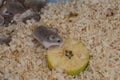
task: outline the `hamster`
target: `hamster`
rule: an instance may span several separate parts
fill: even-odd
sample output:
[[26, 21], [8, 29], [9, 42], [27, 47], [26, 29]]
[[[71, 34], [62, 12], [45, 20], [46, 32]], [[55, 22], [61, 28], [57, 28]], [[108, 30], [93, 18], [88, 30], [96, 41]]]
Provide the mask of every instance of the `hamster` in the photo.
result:
[[0, 0], [0, 7], [1, 7], [4, 1], [5, 0]]
[[27, 16], [21, 20], [25, 23], [27, 23], [27, 20], [31, 20], [32, 19], [36, 21], [38, 21], [42, 18], [38, 15], [40, 14], [36, 14], [35, 12], [35, 14]]
[[40, 9], [44, 7], [46, 5], [47, 1], [48, 0], [25, 0], [24, 5], [28, 8], [30, 8], [34, 10], [35, 11], [40, 11]]
[[10, 2], [9, 2], [6, 4], [7, 12], [14, 15], [18, 13], [21, 13], [25, 11], [25, 8], [20, 2], [16, 1], [12, 1]]
[[23, 12], [24, 13], [14, 15], [13, 20], [17, 22], [21, 21], [25, 18], [29, 16], [34, 14], [35, 13], [31, 10], [29, 9]]
[[0, 15], [0, 25], [1, 27], [4, 23], [4, 17]]
[[50, 29], [44, 26], [40, 26], [36, 28], [32, 33], [34, 38], [40, 42], [40, 44], [42, 44], [45, 49], [47, 49], [51, 47], [52, 46], [60, 46], [64, 43], [63, 39], [59, 36], [57, 32], [58, 32], [56, 28], [56, 30], [54, 29], [55, 30], [50, 30]]
[[33, 11], [29, 9], [24, 12], [23, 13], [14, 15], [13, 20], [17, 22], [22, 22], [26, 23], [27, 20], [34, 19], [35, 21], [39, 21], [40, 19], [40, 18], [39, 14], [38, 14]]

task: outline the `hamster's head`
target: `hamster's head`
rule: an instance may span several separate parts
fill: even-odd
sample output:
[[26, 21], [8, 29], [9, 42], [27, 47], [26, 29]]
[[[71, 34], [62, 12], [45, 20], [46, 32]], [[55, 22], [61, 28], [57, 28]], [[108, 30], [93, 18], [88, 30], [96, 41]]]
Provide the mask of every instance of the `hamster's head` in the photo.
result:
[[64, 41], [63, 40], [58, 34], [51, 34], [51, 35], [47, 37], [47, 41], [53, 45], [62, 45]]

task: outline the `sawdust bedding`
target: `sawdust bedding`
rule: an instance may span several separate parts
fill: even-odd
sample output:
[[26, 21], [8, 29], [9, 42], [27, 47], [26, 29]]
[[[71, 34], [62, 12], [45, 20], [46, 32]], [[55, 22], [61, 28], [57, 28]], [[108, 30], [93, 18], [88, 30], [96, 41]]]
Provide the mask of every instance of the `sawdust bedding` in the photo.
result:
[[[3, 28], [3, 26], [0, 30], [0, 33], [4, 33], [5, 34], [11, 32], [12, 37], [12, 41], [9, 44], [9, 46], [4, 44], [0, 46], [0, 80], [120, 80], [120, 1], [118, 0], [95, 0], [87, 1], [87, 0], [82, 2], [78, 1], [68, 2], [70, 3], [49, 4], [43, 9], [44, 13], [44, 14], [41, 15], [41, 21], [36, 23], [32, 20], [28, 21], [28, 24], [19, 23], [16, 25], [10, 25], [9, 27]], [[52, 28], [58, 28], [59, 32], [59, 34], [63, 37], [68, 37], [80, 40], [81, 41], [85, 44], [90, 52], [90, 61], [88, 66], [86, 70], [78, 75], [73, 77], [74, 76], [69, 76], [65, 74], [63, 74], [58, 71], [50, 70], [48, 69], [45, 57], [46, 53], [46, 50], [35, 40], [31, 34], [33, 29], [35, 28], [35, 25], [45, 25]]]

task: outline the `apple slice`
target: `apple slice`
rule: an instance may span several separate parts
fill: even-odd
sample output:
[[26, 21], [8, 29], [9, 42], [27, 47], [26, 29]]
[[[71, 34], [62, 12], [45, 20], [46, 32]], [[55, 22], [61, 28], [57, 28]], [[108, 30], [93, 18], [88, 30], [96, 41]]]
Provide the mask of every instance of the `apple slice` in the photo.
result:
[[49, 48], [51, 49], [47, 50], [47, 54], [46, 56], [48, 64], [48, 67], [51, 69], [55, 69], [59, 68], [63, 70], [63, 71], [69, 75], [74, 75], [79, 74], [82, 70], [83, 72], [89, 62], [89, 53], [86, 47], [84, 46], [86, 45], [84, 45], [78, 41], [73, 39], [65, 39], [64, 42], [63, 46], [61, 47]]

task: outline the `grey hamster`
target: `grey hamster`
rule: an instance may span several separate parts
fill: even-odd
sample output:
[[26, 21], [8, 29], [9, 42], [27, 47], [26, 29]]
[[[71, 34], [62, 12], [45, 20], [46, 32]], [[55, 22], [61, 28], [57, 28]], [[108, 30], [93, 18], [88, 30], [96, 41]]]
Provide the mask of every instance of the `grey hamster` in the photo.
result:
[[21, 13], [25, 11], [25, 8], [20, 2], [16, 1], [10, 1], [6, 4], [7, 12], [9, 13], [15, 15], [13, 14]]
[[57, 30], [53, 29], [55, 30], [52, 30], [44, 26], [40, 26], [38, 27], [34, 30], [32, 34], [33, 34], [33, 37], [39, 41], [44, 47], [45, 48], [47, 49], [51, 47], [52, 46], [56, 46], [54, 45], [59, 46], [63, 44], [63, 39], [58, 35]]
[[30, 8], [36, 11], [40, 11], [40, 9], [44, 7], [46, 5], [47, 1], [48, 0], [25, 0], [24, 5], [28, 8]]
[[23, 21], [25, 23], [27, 23], [27, 20], [34, 19], [35, 21], [39, 21], [41, 17], [40, 18], [39, 14], [36, 14], [35, 12], [35, 14], [27, 16], [28, 17], [23, 18], [22, 22]]
[[4, 17], [0, 15], [0, 26], [3, 26], [4, 22]]
[[36, 13], [32, 10], [29, 9], [24, 12], [23, 13], [14, 15], [13, 20], [16, 22], [21, 22], [21, 21], [25, 23], [26, 23], [27, 20], [34, 19], [35, 21], [39, 21], [40, 19], [40, 18], [39, 14]]
[[13, 18], [13, 20], [17, 22], [21, 21], [25, 18], [34, 14], [35, 13], [31, 10], [29, 9], [23, 12], [24, 13], [15, 14]]
[[0, 0], [0, 7], [1, 7], [4, 1], [5, 0]]

